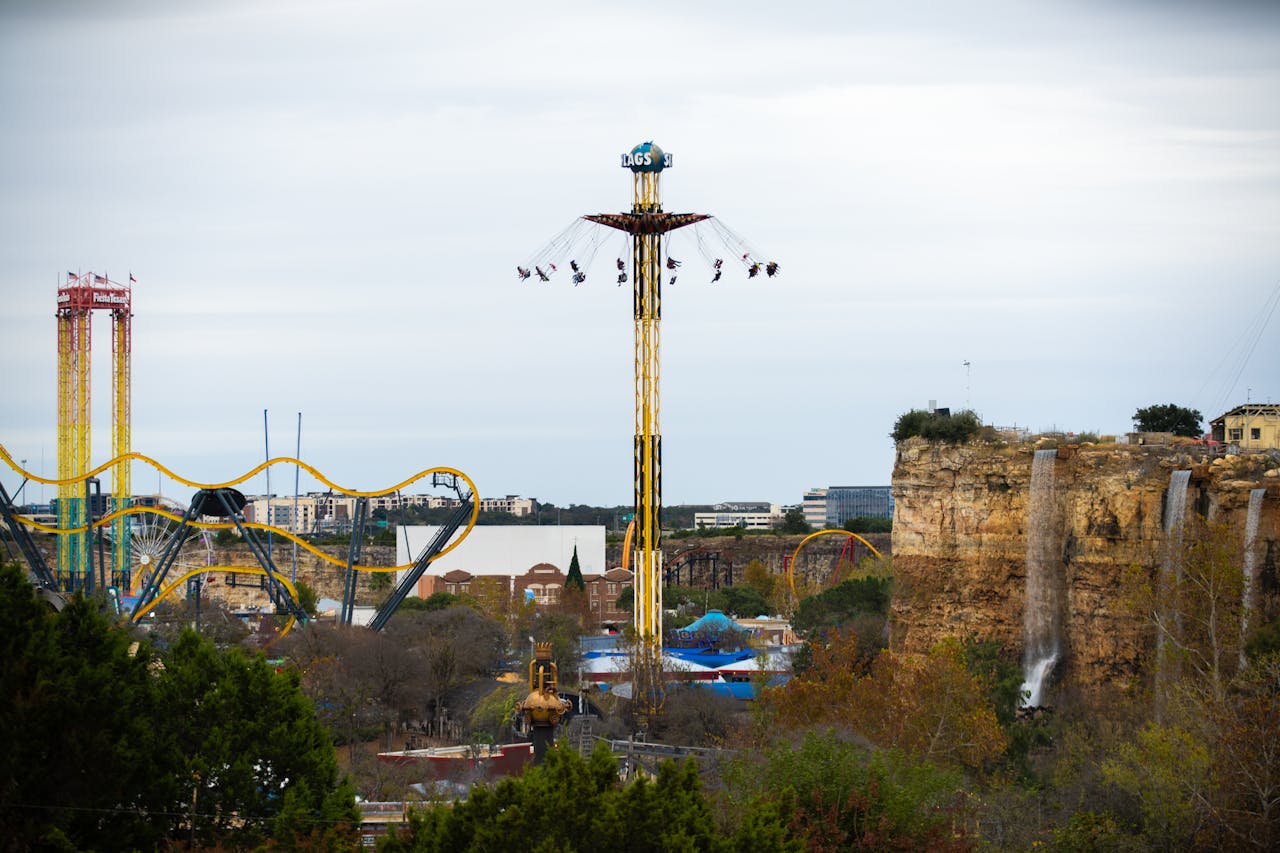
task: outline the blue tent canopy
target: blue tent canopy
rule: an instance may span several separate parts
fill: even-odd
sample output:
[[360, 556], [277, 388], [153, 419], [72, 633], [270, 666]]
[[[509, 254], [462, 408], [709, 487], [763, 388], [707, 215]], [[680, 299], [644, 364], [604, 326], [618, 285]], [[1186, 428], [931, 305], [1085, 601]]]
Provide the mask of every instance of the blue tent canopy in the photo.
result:
[[721, 611], [712, 609], [708, 611], [704, 616], [682, 629], [691, 633], [701, 631], [714, 635], [718, 635], [730, 631], [744, 632], [748, 630], [727, 616]]

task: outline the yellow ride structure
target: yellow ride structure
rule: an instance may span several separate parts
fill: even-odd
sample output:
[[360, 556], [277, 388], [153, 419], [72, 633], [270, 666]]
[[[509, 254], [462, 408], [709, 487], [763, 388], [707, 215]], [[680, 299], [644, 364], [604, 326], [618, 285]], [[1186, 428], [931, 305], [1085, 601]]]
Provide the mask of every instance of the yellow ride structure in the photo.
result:
[[[112, 456], [120, 460], [112, 470], [110, 509], [113, 513], [129, 506], [131, 491], [129, 462], [131, 403], [131, 284], [112, 283], [106, 275], [68, 273], [57, 294], [57, 413], [58, 527], [70, 530], [84, 525], [88, 517], [91, 449], [91, 393], [92, 311], [105, 309], [111, 317], [112, 339]], [[63, 536], [58, 537], [56, 575], [61, 586], [70, 591], [93, 583], [91, 554], [88, 537]], [[127, 521], [118, 515], [112, 527], [112, 578], [117, 584], [127, 576], [129, 564], [129, 541]]]
[[652, 142], [644, 142], [622, 156], [622, 166], [633, 172], [633, 205], [630, 213], [587, 215], [583, 219], [626, 232], [631, 236], [634, 328], [635, 332], [635, 420], [634, 451], [635, 541], [631, 562], [634, 575], [634, 625], [640, 647], [633, 684], [635, 698], [655, 711], [662, 703], [661, 641], [663, 636], [661, 592], [662, 577], [661, 530], [661, 477], [662, 457], [660, 423], [660, 335], [663, 238], [668, 232], [710, 218], [708, 214], [669, 214], [661, 210], [660, 173], [672, 165], [672, 157]]
[[[453, 550], [469, 535], [477, 520], [480, 504], [474, 482], [464, 473], [456, 469], [442, 466], [422, 470], [394, 485], [371, 491], [355, 490], [332, 481], [325, 474], [308, 463], [293, 457], [277, 457], [265, 461], [235, 478], [221, 483], [202, 483], [183, 477], [147, 455], [131, 451], [72, 477], [47, 478], [24, 469], [4, 446], [0, 444], [0, 461], [27, 480], [53, 486], [74, 488], [108, 470], [114, 470], [133, 461], [143, 462], [179, 484], [201, 490], [213, 491], [235, 487], [274, 465], [298, 466], [333, 491], [359, 498], [377, 497], [397, 492], [429, 476], [433, 482], [442, 477], [464, 483], [466, 519], [458, 533], [432, 551], [430, 560], [437, 559]], [[17, 515], [14, 519], [23, 526], [58, 536], [60, 542], [66, 539], [88, 541], [93, 529], [129, 523], [129, 516], [144, 514], [159, 516], [202, 530], [235, 530], [238, 524], [230, 521], [212, 522], [189, 519], [155, 506], [124, 506], [88, 523], [85, 519], [75, 527], [52, 527]], [[163, 586], [144, 605], [152, 605], [174, 594], [189, 578], [213, 572], [262, 576], [268, 571], [260, 566], [209, 565], [188, 571]], [[243, 528], [271, 533], [289, 540], [326, 563], [351, 571], [349, 562], [325, 553], [292, 532], [272, 525], [253, 522], [240, 522]], [[382, 567], [360, 566], [361, 571], [384, 573], [411, 572], [423, 565], [421, 559], [404, 564]], [[297, 592], [288, 575], [272, 571], [270, 580], [285, 589], [296, 603]], [[140, 606], [130, 617], [135, 622], [149, 610], [150, 606]], [[285, 633], [295, 624], [291, 617], [280, 632]]]
[[860, 542], [864, 545], [878, 558], [883, 558], [882, 553], [863, 537], [850, 531], [833, 529], [825, 529], [809, 534], [796, 547], [787, 566], [787, 579], [793, 598], [797, 597], [797, 593], [794, 576], [798, 558], [805, 545], [817, 538], [831, 535], [844, 536], [849, 540]]

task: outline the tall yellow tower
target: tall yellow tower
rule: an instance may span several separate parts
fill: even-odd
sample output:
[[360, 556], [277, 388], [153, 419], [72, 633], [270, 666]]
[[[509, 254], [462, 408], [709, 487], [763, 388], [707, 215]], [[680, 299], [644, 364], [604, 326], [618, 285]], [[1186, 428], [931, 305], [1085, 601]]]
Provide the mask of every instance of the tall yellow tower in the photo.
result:
[[[80, 275], [68, 272], [57, 296], [57, 454], [59, 479], [82, 478], [91, 468], [91, 319], [93, 310], [105, 310], [111, 315], [113, 380], [112, 389], [112, 456], [118, 457], [130, 451], [130, 415], [131, 284], [112, 283], [107, 276], [90, 273]], [[91, 536], [87, 534], [60, 534], [57, 545], [57, 579], [67, 591], [93, 587]], [[65, 530], [83, 526], [89, 518], [88, 489], [82, 481], [58, 485], [58, 527]], [[128, 584], [129, 554], [128, 518], [121, 517], [112, 524], [112, 567], [108, 584]], [[123, 461], [114, 466], [109, 511], [125, 508], [130, 504], [131, 491], [129, 462]]]
[[622, 156], [622, 166], [633, 173], [634, 199], [631, 213], [589, 215], [582, 218], [624, 231], [632, 236], [633, 315], [635, 330], [635, 421], [634, 454], [635, 533], [633, 558], [635, 603], [634, 625], [640, 646], [633, 685], [635, 699], [655, 710], [662, 702], [661, 640], [663, 636], [661, 590], [662, 583], [661, 524], [661, 474], [662, 458], [659, 397], [662, 252], [663, 236], [673, 230], [710, 218], [709, 214], [671, 214], [662, 212], [659, 178], [664, 169], [672, 167], [672, 156], [651, 142], [644, 142]]

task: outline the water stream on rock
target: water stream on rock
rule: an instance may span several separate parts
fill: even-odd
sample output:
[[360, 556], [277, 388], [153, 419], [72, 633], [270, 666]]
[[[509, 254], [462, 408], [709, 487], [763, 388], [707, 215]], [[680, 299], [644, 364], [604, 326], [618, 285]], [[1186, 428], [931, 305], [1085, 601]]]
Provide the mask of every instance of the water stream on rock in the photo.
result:
[[1244, 648], [1248, 630], [1249, 618], [1253, 609], [1254, 586], [1256, 581], [1255, 575], [1257, 563], [1256, 543], [1263, 501], [1266, 491], [1263, 487], [1251, 490], [1246, 520], [1243, 569], [1243, 584], [1241, 626], [1240, 664], [1243, 668], [1247, 663]]
[[[1164, 522], [1165, 550], [1159, 582], [1158, 615], [1163, 629], [1157, 631], [1157, 678], [1161, 677], [1166, 664], [1165, 655], [1165, 632], [1171, 630], [1176, 634], [1181, 634], [1181, 613], [1179, 608], [1171, 605], [1171, 600], [1181, 583], [1181, 547], [1185, 518], [1186, 499], [1191, 470], [1174, 470], [1171, 474], [1166, 493]], [[1175, 624], [1169, 624], [1171, 617]]]
[[1058, 516], [1055, 477], [1056, 449], [1036, 450], [1033, 460], [1027, 508], [1026, 569], [1026, 592], [1024, 610], [1023, 692], [1027, 694], [1023, 704], [1028, 707], [1038, 707], [1043, 701], [1044, 684], [1061, 654], [1062, 568], [1060, 541], [1061, 527]]

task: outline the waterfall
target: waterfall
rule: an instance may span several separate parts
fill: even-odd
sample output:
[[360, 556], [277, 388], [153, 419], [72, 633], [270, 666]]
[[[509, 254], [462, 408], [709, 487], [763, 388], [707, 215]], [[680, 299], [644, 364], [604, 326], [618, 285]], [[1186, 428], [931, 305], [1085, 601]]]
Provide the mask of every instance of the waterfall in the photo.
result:
[[1026, 592], [1024, 610], [1023, 692], [1028, 694], [1023, 705], [1034, 707], [1042, 704], [1044, 684], [1061, 654], [1062, 585], [1060, 581], [1062, 565], [1059, 543], [1060, 526], [1058, 517], [1054, 467], [1058, 451], [1049, 449], [1036, 451], [1033, 459], [1027, 510], [1026, 571]]
[[1253, 600], [1256, 568], [1257, 564], [1256, 543], [1263, 501], [1266, 491], [1263, 487], [1251, 490], [1246, 522], [1244, 548], [1240, 656], [1240, 664], [1242, 668], [1247, 664], [1244, 648], [1247, 636], [1249, 618], [1254, 606]]
[[[1162, 628], [1157, 631], [1157, 650], [1158, 672], [1162, 672], [1166, 662], [1164, 654], [1166, 632], [1170, 630], [1180, 633], [1181, 614], [1176, 606], [1171, 614], [1166, 608], [1181, 582], [1181, 546], [1185, 519], [1186, 497], [1191, 474], [1190, 470], [1174, 470], [1171, 475], [1166, 494], [1164, 523], [1163, 528], [1165, 535], [1165, 552], [1160, 575], [1157, 605]], [[1172, 615], [1175, 625], [1169, 626], [1169, 619]]]

